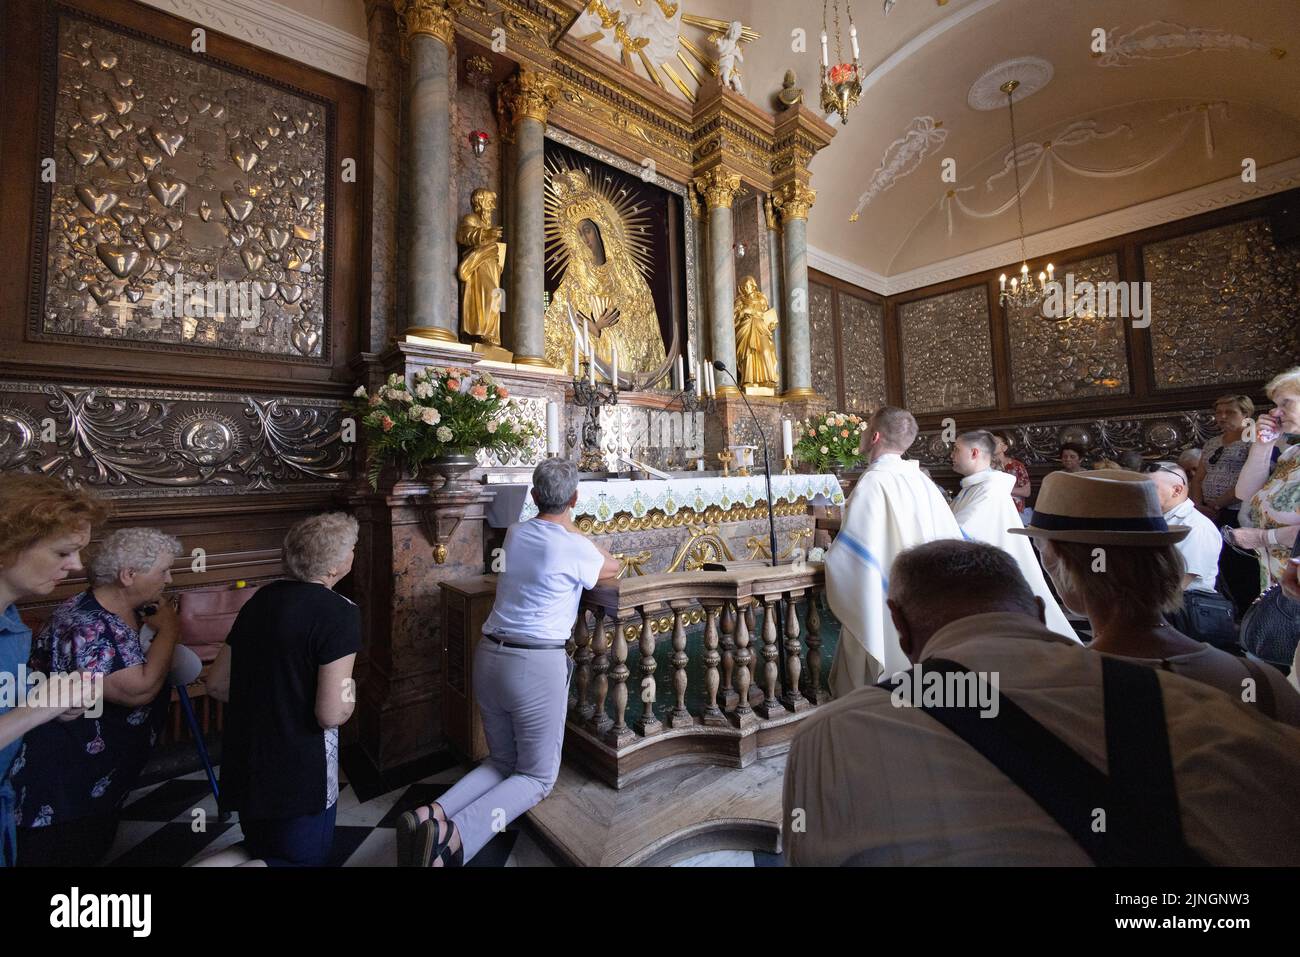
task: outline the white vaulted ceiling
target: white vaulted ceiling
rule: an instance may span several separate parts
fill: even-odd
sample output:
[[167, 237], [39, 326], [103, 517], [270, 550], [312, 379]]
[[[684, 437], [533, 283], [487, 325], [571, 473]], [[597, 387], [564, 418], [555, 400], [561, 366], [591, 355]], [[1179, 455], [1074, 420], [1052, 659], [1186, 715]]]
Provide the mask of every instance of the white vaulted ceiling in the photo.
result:
[[[808, 224], [813, 263], [887, 293], [1018, 261], [1014, 179], [1007, 164], [1011, 143], [1006, 106], [982, 112], [967, 102], [972, 85], [993, 66], [1022, 58], [1047, 62], [1013, 68], [1011, 77], [1051, 76], [1041, 90], [1015, 103], [1025, 217], [1031, 256], [1187, 215], [1257, 193], [1239, 182], [1244, 157], [1253, 159], [1269, 189], [1300, 185], [1300, 7], [1298, 0], [1088, 0], [898, 0], [887, 17], [879, 0], [853, 4], [867, 80], [861, 100], [831, 144], [811, 165], [818, 198]], [[747, 95], [768, 108], [786, 68], [796, 68], [808, 105], [816, 106], [821, 4], [758, 0], [735, 12], [763, 36], [746, 48]], [[1110, 55], [1096, 58], [1090, 47], [1094, 27], [1108, 31]], [[791, 30], [807, 30], [807, 53], [791, 53]], [[944, 159], [955, 161], [956, 183], [941, 180]]]

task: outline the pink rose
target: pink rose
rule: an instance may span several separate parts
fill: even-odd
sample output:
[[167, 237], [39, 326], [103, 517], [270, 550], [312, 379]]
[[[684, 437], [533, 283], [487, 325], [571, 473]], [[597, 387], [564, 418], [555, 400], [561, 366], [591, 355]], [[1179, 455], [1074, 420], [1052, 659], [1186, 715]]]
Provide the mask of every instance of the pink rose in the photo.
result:
[[458, 391], [460, 387], [460, 383], [458, 379], [454, 378], [449, 378], [446, 383], [447, 388], [452, 391]]
[[487, 398], [487, 391], [485, 387], [481, 385], [477, 385], [471, 388], [470, 393], [475, 399], [484, 400]]
[[378, 406], [382, 402], [382, 398], [378, 395], [372, 395], [369, 399], [369, 405], [372, 407]]
[[389, 416], [385, 415], [382, 419], [381, 424], [382, 430], [386, 432], [390, 431], [394, 425], [394, 421]]
[[503, 387], [497, 386], [497, 393], [498, 397], [503, 399], [508, 397], [509, 393], [507, 389]]

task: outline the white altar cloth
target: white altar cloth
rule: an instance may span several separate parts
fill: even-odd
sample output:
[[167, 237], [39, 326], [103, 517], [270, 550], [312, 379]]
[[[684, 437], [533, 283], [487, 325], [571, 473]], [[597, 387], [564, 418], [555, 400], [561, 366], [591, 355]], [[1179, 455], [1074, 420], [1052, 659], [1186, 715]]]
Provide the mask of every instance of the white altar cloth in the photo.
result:
[[[638, 518], [656, 509], [670, 516], [683, 509], [699, 512], [715, 506], [726, 510], [738, 504], [751, 508], [766, 501], [765, 478], [761, 475], [744, 477], [680, 477], [668, 480], [612, 480], [579, 482], [578, 500], [573, 512], [575, 520], [586, 515], [604, 523], [621, 512]], [[795, 502], [802, 498], [814, 505], [843, 505], [844, 497], [839, 481], [830, 474], [810, 475], [797, 474], [772, 476], [774, 503]], [[486, 510], [489, 526], [500, 528], [529, 519], [538, 513], [530, 494], [531, 483], [492, 484], [497, 495]]]

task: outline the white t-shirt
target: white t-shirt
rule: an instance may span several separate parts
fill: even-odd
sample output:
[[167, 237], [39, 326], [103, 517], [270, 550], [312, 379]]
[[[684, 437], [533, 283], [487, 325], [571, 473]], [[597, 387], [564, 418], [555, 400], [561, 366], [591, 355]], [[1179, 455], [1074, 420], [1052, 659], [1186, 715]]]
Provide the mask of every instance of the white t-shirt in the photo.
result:
[[1223, 542], [1220, 532], [1212, 522], [1196, 509], [1189, 498], [1164, 515], [1169, 526], [1181, 525], [1190, 527], [1190, 533], [1175, 545], [1183, 557], [1187, 574], [1195, 575], [1195, 580], [1187, 586], [1187, 590], [1215, 591], [1218, 574], [1218, 561]]
[[493, 609], [484, 625], [484, 633], [505, 641], [516, 639], [567, 642], [575, 623], [581, 591], [595, 586], [604, 564], [604, 557], [591, 541], [550, 521], [535, 518], [509, 527], [505, 538], [502, 570], [499, 576]]

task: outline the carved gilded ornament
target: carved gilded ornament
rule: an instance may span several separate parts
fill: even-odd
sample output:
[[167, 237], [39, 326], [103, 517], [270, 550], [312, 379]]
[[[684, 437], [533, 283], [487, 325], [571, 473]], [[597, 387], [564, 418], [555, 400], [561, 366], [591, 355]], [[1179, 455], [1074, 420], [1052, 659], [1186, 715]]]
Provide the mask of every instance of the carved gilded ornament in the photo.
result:
[[809, 211], [816, 199], [816, 191], [798, 181], [792, 181], [779, 188], [773, 195], [773, 205], [780, 212], [783, 224], [794, 220], [807, 220]]
[[693, 183], [695, 188], [704, 199], [709, 210], [717, 208], [731, 208], [735, 197], [740, 190], [741, 182], [740, 176], [721, 167], [715, 167], [706, 173], [693, 179]]
[[764, 198], [764, 213], [767, 229], [770, 231], [775, 231], [779, 229], [778, 220], [773, 205], [772, 198], [769, 196]]
[[502, 99], [509, 111], [514, 125], [518, 125], [526, 116], [545, 124], [552, 108], [560, 99], [560, 86], [554, 75], [549, 72], [523, 68], [503, 83], [501, 93]]
[[404, 46], [418, 35], [427, 35], [439, 40], [450, 47], [454, 41], [455, 26], [454, 18], [460, 4], [460, 0], [395, 0], [395, 8], [398, 14]]

